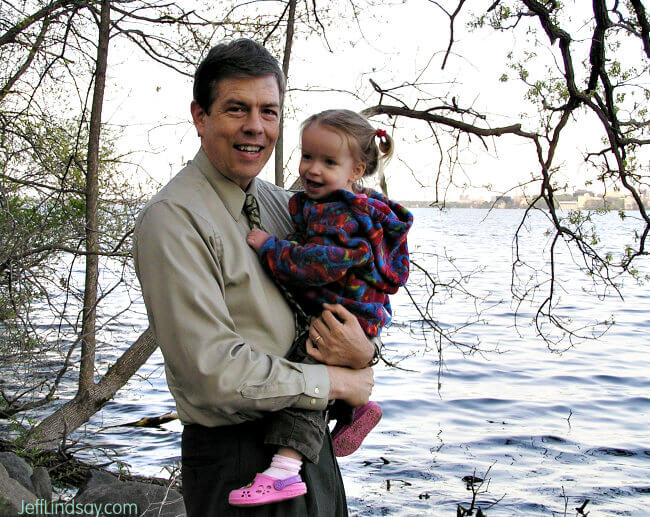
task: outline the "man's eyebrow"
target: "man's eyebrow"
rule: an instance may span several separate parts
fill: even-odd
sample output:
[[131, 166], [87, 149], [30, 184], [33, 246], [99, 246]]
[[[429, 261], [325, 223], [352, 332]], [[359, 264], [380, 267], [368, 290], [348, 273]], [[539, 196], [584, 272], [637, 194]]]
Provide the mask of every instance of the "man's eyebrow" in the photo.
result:
[[247, 103], [239, 99], [235, 99], [231, 98], [232, 99], [226, 99], [225, 102], [226, 105], [230, 105], [247, 106]]
[[[224, 101], [224, 105], [248, 107], [249, 103], [240, 99], [235, 98], [231, 98]], [[262, 104], [262, 108], [274, 108], [279, 109], [280, 105], [279, 103], [274, 101], [275, 102], [271, 102]]]

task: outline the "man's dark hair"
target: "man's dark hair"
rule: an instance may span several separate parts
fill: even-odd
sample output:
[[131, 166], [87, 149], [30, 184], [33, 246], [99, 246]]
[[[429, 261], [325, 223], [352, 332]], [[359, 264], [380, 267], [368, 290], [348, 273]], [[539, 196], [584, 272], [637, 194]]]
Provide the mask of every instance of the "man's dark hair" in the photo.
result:
[[194, 78], [193, 95], [195, 100], [207, 114], [217, 95], [217, 84], [220, 80], [228, 78], [254, 78], [266, 76], [274, 76], [278, 84], [281, 105], [284, 97], [285, 85], [284, 75], [276, 59], [261, 45], [251, 40], [242, 38], [231, 42], [218, 44], [212, 48], [197, 68]]

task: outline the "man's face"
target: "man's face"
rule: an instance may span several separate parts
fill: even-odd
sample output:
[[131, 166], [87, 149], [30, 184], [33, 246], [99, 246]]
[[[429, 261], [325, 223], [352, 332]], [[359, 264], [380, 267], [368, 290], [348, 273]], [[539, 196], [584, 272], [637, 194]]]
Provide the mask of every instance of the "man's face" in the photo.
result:
[[257, 176], [270, 157], [278, 137], [280, 113], [280, 96], [276, 78], [271, 75], [255, 78], [229, 78], [220, 80], [216, 86], [217, 97], [212, 104], [209, 115], [193, 100], [191, 108], [193, 119], [202, 143], [202, 148], [216, 169], [245, 190], [251, 180]]

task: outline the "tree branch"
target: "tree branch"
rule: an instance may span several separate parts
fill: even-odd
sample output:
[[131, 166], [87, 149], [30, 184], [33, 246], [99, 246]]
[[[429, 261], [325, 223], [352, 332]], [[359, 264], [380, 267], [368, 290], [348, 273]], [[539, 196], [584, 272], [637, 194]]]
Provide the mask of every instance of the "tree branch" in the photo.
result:
[[28, 70], [36, 56], [37, 49], [39, 49], [43, 42], [50, 23], [50, 21], [47, 17], [43, 22], [41, 29], [24, 62], [21, 66], [0, 91], [0, 103], [4, 99], [18, 79]]
[[57, 0], [42, 8], [35, 13], [24, 18], [0, 36], [0, 47], [16, 41], [17, 36], [36, 22], [44, 18], [52, 18], [55, 11], [59, 9], [65, 10], [64, 8], [70, 5], [79, 3], [79, 0]]
[[448, 47], [447, 47], [441, 68], [444, 70], [454, 42], [454, 25], [455, 19], [461, 10], [466, 0], [460, 0], [458, 5], [454, 12], [451, 14], [436, 1], [434, 0], [428, 0], [434, 4], [442, 10], [449, 18], [450, 31]]
[[367, 117], [379, 115], [400, 116], [439, 124], [456, 129], [467, 133], [485, 137], [490, 136], [501, 136], [507, 134], [511, 134], [531, 139], [536, 138], [535, 134], [524, 131], [519, 123], [508, 126], [492, 128], [483, 128], [461, 121], [425, 111], [415, 110], [402, 107], [383, 105], [382, 104], [364, 109], [361, 114]]
[[637, 17], [637, 21], [641, 29], [641, 37], [644, 49], [647, 57], [650, 58], [650, 24], [646, 15], [645, 9], [643, 3], [639, 0], [629, 0], [634, 10]]

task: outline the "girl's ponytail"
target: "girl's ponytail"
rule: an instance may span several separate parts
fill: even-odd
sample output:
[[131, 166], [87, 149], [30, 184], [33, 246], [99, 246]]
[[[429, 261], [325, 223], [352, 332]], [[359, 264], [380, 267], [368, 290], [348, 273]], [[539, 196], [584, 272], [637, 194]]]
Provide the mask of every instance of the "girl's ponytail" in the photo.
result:
[[379, 158], [380, 161], [379, 168], [381, 171], [387, 165], [391, 158], [393, 154], [394, 150], [394, 140], [385, 130], [381, 129], [376, 129], [376, 135], [379, 140], [379, 146], [378, 144], [379, 151], [383, 154]]

